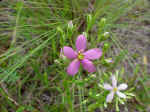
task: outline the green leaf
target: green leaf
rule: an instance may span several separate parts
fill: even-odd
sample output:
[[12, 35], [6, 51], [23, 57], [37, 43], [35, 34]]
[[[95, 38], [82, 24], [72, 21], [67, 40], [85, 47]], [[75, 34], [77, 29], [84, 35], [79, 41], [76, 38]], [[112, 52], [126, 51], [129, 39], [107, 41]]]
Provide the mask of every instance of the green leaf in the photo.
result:
[[17, 111], [15, 112], [23, 112], [25, 109], [25, 107], [21, 106], [17, 109]]
[[9, 112], [7, 110], [3, 105], [3, 103], [0, 107], [0, 112]]

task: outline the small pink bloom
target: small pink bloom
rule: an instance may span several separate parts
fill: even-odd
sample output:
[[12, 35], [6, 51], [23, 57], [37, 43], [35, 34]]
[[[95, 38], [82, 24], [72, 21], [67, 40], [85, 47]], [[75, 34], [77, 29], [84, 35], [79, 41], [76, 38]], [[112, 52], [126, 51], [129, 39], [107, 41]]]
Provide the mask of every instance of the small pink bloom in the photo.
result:
[[85, 51], [87, 42], [86, 43], [86, 39], [84, 35], [79, 35], [76, 41], [76, 49], [78, 50], [74, 51], [71, 47], [65, 46], [64, 45], [63, 52], [64, 54], [67, 58], [72, 59], [74, 60], [70, 63], [70, 64], [67, 69], [67, 73], [70, 75], [75, 75], [78, 71], [81, 63], [83, 66], [83, 68], [89, 72], [95, 72], [96, 70], [95, 66], [93, 64], [90, 60], [94, 60], [100, 58], [102, 54], [102, 52], [99, 48], [95, 48], [87, 51]]

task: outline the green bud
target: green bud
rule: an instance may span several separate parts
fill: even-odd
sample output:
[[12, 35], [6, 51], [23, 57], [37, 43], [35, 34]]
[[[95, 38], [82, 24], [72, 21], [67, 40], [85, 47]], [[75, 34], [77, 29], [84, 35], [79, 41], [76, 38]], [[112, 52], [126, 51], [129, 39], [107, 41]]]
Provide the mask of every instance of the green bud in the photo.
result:
[[109, 63], [113, 63], [113, 62], [112, 58], [109, 58], [104, 60], [106, 61], [104, 62]]
[[87, 16], [87, 23], [90, 24], [91, 24], [92, 18], [91, 14], [90, 14], [88, 15]]
[[100, 22], [100, 25], [104, 26], [106, 23], [106, 19], [104, 18], [102, 18]]
[[99, 95], [101, 94], [96, 94], [97, 97], [101, 96]]
[[62, 35], [63, 33], [63, 31], [58, 25], [57, 30], [57, 31], [61, 33]]
[[92, 28], [93, 24], [93, 22], [94, 22], [91, 14], [88, 14], [87, 17], [87, 27], [86, 32], [87, 32]]
[[106, 44], [105, 42], [104, 47], [106, 50], [109, 46], [109, 44], [107, 43]]

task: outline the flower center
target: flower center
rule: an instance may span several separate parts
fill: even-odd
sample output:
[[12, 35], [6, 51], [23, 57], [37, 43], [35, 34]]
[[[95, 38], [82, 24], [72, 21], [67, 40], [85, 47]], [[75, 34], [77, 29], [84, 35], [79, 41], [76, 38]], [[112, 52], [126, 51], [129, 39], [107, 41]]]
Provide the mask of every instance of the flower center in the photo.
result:
[[78, 55], [78, 59], [80, 60], [84, 59], [84, 56], [79, 50]]
[[114, 90], [112, 91], [117, 92], [118, 89], [116, 87], [112, 89]]

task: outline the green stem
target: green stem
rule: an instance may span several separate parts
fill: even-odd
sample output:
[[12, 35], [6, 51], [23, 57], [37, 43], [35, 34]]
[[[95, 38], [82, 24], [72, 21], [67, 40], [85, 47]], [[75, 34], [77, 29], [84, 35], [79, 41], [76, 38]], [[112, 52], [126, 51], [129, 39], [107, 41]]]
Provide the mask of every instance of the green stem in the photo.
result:
[[[78, 92], [80, 104], [80, 112], [84, 112], [84, 108], [82, 103], [83, 101], [83, 91], [82, 87], [78, 86]], [[78, 80], [81, 80], [81, 71], [80, 69], [78, 76]]]

